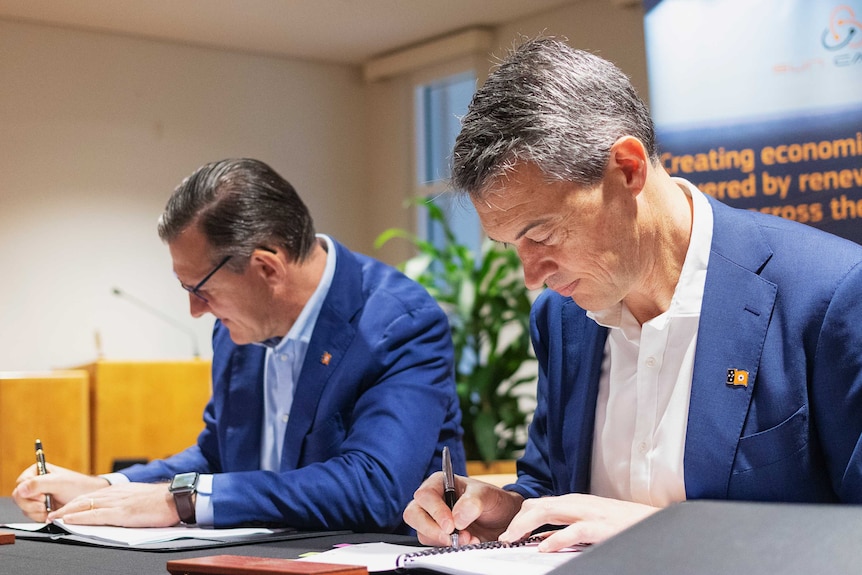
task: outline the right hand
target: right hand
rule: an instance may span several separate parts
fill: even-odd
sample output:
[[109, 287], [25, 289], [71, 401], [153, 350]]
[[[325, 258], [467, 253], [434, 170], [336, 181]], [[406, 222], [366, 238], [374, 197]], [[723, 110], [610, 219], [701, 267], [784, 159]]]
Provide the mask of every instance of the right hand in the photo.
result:
[[58, 509], [76, 497], [106, 487], [109, 483], [105, 478], [83, 474], [47, 463], [47, 475], [39, 475], [35, 463], [21, 473], [17, 480], [17, 485], [12, 493], [12, 498], [27, 517], [34, 521], [45, 522], [47, 517], [47, 512], [45, 508], [45, 494], [51, 494], [54, 509]]
[[459, 532], [459, 544], [470, 544], [497, 539], [521, 507], [524, 499], [517, 493], [507, 491], [479, 480], [456, 476], [455, 483], [458, 499], [451, 512], [443, 497], [443, 474], [438, 472], [428, 478], [414, 493], [414, 499], [408, 505], [403, 514], [404, 521], [416, 530], [420, 542], [426, 545], [446, 546], [450, 544], [450, 535], [456, 528]]

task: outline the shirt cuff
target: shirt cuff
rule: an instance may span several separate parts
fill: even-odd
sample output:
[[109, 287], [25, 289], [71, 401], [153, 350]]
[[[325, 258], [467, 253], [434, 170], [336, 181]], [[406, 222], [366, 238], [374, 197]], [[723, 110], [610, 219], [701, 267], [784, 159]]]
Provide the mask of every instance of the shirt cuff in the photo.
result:
[[200, 474], [196, 490], [196, 502], [195, 506], [196, 520], [196, 525], [211, 526], [214, 524], [214, 518], [212, 498], [212, 492], [213, 474]]
[[100, 476], [108, 481], [110, 485], [127, 483], [131, 483], [130, 482], [129, 478], [121, 473], [117, 472], [112, 473], [102, 474]]

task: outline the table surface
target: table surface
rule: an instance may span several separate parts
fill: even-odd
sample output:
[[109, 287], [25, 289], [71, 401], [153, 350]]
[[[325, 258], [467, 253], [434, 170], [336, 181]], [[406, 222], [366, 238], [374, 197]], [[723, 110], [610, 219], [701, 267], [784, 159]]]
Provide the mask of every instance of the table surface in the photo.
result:
[[[554, 570], [551, 575], [645, 575], [675, 573], [706, 575], [724, 575], [731, 573], [766, 575], [859, 574], [862, 560], [862, 506], [693, 501], [669, 507]], [[17, 538], [13, 545], [0, 545], [0, 575], [105, 574], [167, 574], [166, 562], [173, 559], [225, 554], [281, 558], [294, 558], [309, 551], [326, 551], [336, 544], [381, 541], [405, 544], [417, 544], [415, 537], [381, 534], [348, 534], [295, 540], [173, 552], [153, 552], [86, 546]], [[0, 499], [0, 523], [13, 523], [27, 520], [9, 497]]]
[[[305, 552], [330, 550], [335, 544], [380, 541], [407, 544], [416, 544], [416, 538], [402, 535], [380, 534], [348, 534], [331, 536], [205, 549], [171, 552], [158, 552], [96, 547], [17, 538], [13, 545], [0, 545], [0, 572], [4, 575], [44, 575], [61, 574], [68, 575], [167, 574], [166, 562], [175, 559], [225, 554], [281, 558], [296, 558]], [[8, 496], [0, 499], [0, 524], [26, 522], [26, 518]]]

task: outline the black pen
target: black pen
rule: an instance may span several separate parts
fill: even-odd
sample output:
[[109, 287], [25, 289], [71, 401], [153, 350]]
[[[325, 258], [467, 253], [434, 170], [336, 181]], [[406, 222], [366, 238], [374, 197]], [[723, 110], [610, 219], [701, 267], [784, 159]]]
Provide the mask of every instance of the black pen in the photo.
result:
[[[449, 448], [444, 446], [442, 454], [442, 465], [444, 484], [444, 500], [451, 511], [457, 500], [454, 476]], [[455, 548], [459, 548], [459, 536], [456, 528], [450, 536], [450, 545]]]
[[[41, 441], [38, 438], [35, 443], [37, 473], [40, 475], [44, 475], [48, 473], [44, 454]], [[52, 512], [52, 499], [50, 494], [45, 494], [45, 507], [47, 512]]]

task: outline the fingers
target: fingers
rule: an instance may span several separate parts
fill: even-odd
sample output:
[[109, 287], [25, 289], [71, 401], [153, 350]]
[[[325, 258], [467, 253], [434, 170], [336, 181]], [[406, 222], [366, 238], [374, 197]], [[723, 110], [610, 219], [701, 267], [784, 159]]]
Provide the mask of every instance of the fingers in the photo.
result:
[[98, 506], [96, 497], [82, 496], [74, 499], [64, 506], [56, 511], [48, 515], [49, 520], [60, 519], [67, 523], [74, 524], [92, 525], [101, 524], [110, 524], [107, 520], [107, 512], [110, 512], [111, 508]]
[[473, 492], [468, 489], [456, 503], [452, 511], [452, 515], [454, 522], [454, 527], [459, 530], [467, 530], [482, 514], [485, 506], [484, 501]]
[[55, 512], [49, 515], [49, 519], [61, 518], [69, 524], [108, 525], [130, 527], [165, 527], [177, 524], [179, 519], [166, 483], [149, 484], [145, 483], [126, 483], [107, 487], [76, 497]]
[[24, 481], [32, 477], [37, 477], [38, 473], [36, 465], [35, 463], [27, 468], [18, 476], [16, 480], [16, 484], [19, 484]]
[[27, 517], [34, 521], [41, 522], [45, 522], [47, 515], [44, 490], [40, 485], [40, 479], [34, 476], [20, 481], [11, 494], [14, 501]]
[[408, 504], [403, 514], [404, 522], [416, 530], [418, 539], [423, 545], [438, 546], [448, 545], [449, 540], [449, 536], [427, 512], [418, 504], [415, 499]]
[[[550, 524], [554, 525], [559, 524], [554, 521], [554, 504], [557, 498], [553, 497], [527, 499], [523, 502], [520, 510], [514, 516], [504, 532], [499, 537], [500, 541], [513, 542], [522, 539], [530, 534], [536, 529], [544, 525]], [[574, 521], [571, 517], [569, 522]]]
[[[424, 545], [437, 546], [449, 546], [451, 541], [450, 535], [455, 530], [448, 527], [443, 527], [414, 500], [407, 507], [403, 515], [405, 522], [416, 530], [419, 541]], [[471, 533], [468, 527], [467, 529], [458, 529], [460, 545], [479, 543], [483, 540], [480, 537]], [[447, 524], [452, 525], [452, 520], [448, 519]]]
[[22, 473], [22, 476], [18, 478], [18, 482], [12, 493], [12, 497], [16, 499], [27, 499], [34, 498], [41, 494], [38, 485], [36, 477], [24, 478]]
[[75, 498], [59, 509], [47, 515], [49, 520], [62, 519], [65, 523], [85, 525], [121, 525], [122, 514], [130, 512], [124, 505], [126, 501], [114, 497], [106, 490], [89, 493]]
[[511, 521], [507, 529], [499, 538], [505, 541], [513, 541], [523, 538], [542, 525], [566, 525], [564, 529], [550, 535], [538, 546], [541, 551], [555, 551], [574, 544], [598, 543], [614, 535], [655, 512], [657, 508], [641, 504], [584, 494], [570, 494], [562, 496], [537, 498], [525, 501], [520, 510]]
[[44, 499], [21, 499], [13, 496], [14, 502], [30, 520], [41, 523], [47, 522], [47, 512]]
[[449, 535], [455, 530], [455, 522], [451, 511], [446, 504], [443, 498], [443, 474], [439, 472], [429, 477], [414, 493], [414, 498], [405, 509], [403, 516], [405, 522], [416, 530], [420, 541], [424, 544], [440, 546], [449, 544]]

